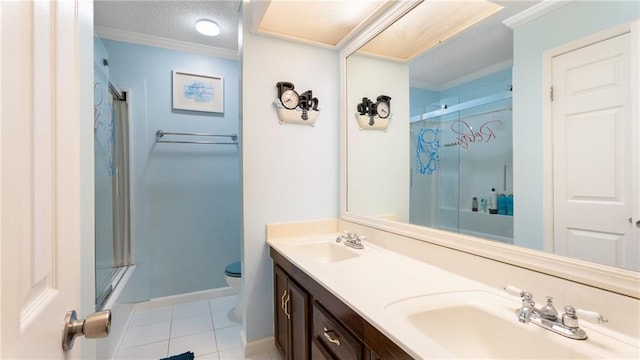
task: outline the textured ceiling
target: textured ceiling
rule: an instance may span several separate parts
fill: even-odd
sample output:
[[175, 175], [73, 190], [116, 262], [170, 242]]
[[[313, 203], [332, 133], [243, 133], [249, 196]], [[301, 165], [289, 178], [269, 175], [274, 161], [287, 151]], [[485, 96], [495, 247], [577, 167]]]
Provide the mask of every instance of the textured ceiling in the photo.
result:
[[424, 1], [410, 11], [362, 47], [359, 51], [399, 60], [406, 61], [418, 55], [479, 22], [498, 11], [503, 7], [485, 0], [475, 0], [473, 1]]
[[338, 46], [353, 32], [377, 14], [381, 13], [396, 1], [380, 0], [334, 0], [330, 1], [271, 1], [263, 15], [256, 19], [258, 23], [256, 28], [258, 32], [293, 38], [300, 40], [332, 47]]
[[[241, 0], [189, 1], [111, 1], [97, 0], [94, 4], [94, 23], [96, 27], [112, 29], [164, 38], [230, 50], [237, 51], [238, 41], [238, 10]], [[221, 34], [215, 37], [211, 37], [200, 34], [195, 29], [195, 22], [203, 18], [210, 19], [218, 23], [221, 28]]]
[[454, 37], [433, 48], [422, 55], [415, 58], [409, 63], [411, 83], [415, 86], [435, 90], [444, 90], [456, 84], [456, 80], [460, 79], [468, 75], [491, 67], [496, 64], [507, 63], [513, 58], [513, 31], [501, 22], [540, 2], [540, 0], [532, 1], [495, 1], [491, 2], [504, 6], [502, 10]]

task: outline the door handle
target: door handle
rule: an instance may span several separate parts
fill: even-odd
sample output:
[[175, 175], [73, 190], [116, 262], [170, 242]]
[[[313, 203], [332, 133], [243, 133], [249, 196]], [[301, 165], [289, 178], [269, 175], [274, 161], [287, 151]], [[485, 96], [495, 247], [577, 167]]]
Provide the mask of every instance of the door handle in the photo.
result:
[[70, 351], [73, 347], [75, 338], [79, 336], [84, 336], [89, 339], [106, 337], [109, 334], [111, 325], [111, 311], [109, 310], [97, 312], [88, 315], [86, 319], [78, 320], [75, 309], [67, 312], [64, 321], [65, 322], [62, 343], [62, 347], [64, 351]]

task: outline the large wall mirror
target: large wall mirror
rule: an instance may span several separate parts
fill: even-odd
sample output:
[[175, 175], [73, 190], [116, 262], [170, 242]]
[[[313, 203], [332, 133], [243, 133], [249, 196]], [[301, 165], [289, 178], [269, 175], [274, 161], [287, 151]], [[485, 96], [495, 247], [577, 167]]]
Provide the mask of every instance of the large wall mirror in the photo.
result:
[[[346, 218], [369, 219], [387, 229], [422, 229], [433, 234], [462, 234], [467, 243], [477, 240], [477, 245], [508, 249], [515, 247], [581, 260], [571, 264], [597, 264], [598, 271], [620, 274], [633, 282], [629, 294], [637, 297], [637, 281], [640, 268], [640, 221], [638, 91], [638, 24], [640, 5], [635, 1], [569, 1], [545, 7], [538, 1], [457, 1], [437, 2], [426, 1], [416, 5], [345, 59], [346, 101]], [[390, 115], [364, 111], [368, 98], [374, 106], [383, 95], [390, 97]], [[521, 21], [534, 9], [546, 9], [535, 17]]]

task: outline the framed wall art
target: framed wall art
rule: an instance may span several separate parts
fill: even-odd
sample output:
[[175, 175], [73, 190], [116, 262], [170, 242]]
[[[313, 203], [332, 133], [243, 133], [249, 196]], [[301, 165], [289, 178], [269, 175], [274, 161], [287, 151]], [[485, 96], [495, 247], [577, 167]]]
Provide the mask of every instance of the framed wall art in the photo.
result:
[[220, 113], [224, 112], [224, 95], [223, 78], [219, 77], [204, 75], [200, 75], [177, 71], [173, 71], [172, 83], [173, 83], [172, 97], [173, 101], [173, 109], [195, 111], [211, 112]]

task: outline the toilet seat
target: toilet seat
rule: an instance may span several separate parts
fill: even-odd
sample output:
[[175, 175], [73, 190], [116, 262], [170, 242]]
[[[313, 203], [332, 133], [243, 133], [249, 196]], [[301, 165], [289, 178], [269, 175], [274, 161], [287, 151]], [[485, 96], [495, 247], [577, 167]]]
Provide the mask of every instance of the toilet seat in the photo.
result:
[[241, 276], [241, 262], [237, 261], [226, 266], [225, 269], [225, 275], [236, 278], [240, 278]]

